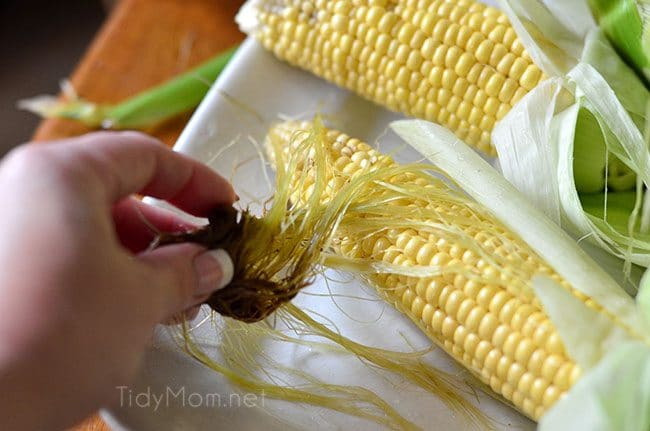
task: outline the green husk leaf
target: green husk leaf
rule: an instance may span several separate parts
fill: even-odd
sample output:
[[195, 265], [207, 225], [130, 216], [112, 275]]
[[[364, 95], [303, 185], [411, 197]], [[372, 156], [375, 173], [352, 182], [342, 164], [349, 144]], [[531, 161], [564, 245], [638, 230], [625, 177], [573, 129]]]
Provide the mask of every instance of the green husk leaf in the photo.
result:
[[581, 108], [578, 111], [575, 127], [575, 131], [573, 155], [573, 170], [576, 189], [580, 192], [591, 193], [598, 193], [604, 191], [606, 184], [607, 152], [606, 142], [601, 129], [596, 119], [587, 109]]
[[[647, 188], [650, 183], [650, 153], [643, 135], [603, 77], [591, 66], [581, 63], [572, 70], [569, 76], [576, 84], [583, 104], [593, 113], [604, 133], [607, 148], [615, 158], [613, 165], [612, 188], [635, 184], [636, 192], [633, 200], [634, 204], [628, 218], [627, 229], [623, 230], [609, 229], [608, 222], [603, 211], [603, 220], [594, 220], [602, 232], [612, 240], [620, 255], [630, 262], [646, 266], [650, 265], [650, 244], [641, 237], [639, 227], [647, 226], [648, 213], [641, 210], [644, 186]], [[610, 209], [605, 196], [602, 201], [606, 212]], [[625, 167], [619, 172], [615, 172], [621, 164]], [[593, 218], [599, 214], [591, 214]], [[634, 175], [639, 175], [637, 180]], [[622, 203], [617, 199], [616, 203]]]
[[[604, 105], [613, 107], [618, 110], [618, 116], [629, 119], [627, 123], [630, 129], [640, 130], [645, 124], [646, 110], [650, 95], [644, 84], [636, 75], [617, 55], [601, 31], [593, 31], [588, 35], [582, 58], [583, 62], [593, 67], [593, 69], [585, 67], [587, 74], [582, 73], [580, 65], [568, 75], [577, 85], [576, 97], [586, 98], [585, 106], [589, 109], [580, 112], [576, 129], [574, 156], [585, 163], [574, 163], [576, 169], [576, 181], [579, 192], [592, 192], [597, 191], [580, 187], [582, 179], [589, 175], [589, 164], [586, 159], [594, 155], [591, 159], [595, 170], [603, 167], [603, 163], [607, 163], [607, 186], [614, 190], [629, 190], [635, 187], [636, 177], [634, 168], [629, 168], [627, 161], [621, 162], [615, 150], [620, 150], [621, 133], [612, 131], [611, 127], [602, 116], [603, 112], [590, 105], [590, 100], [602, 101]], [[588, 91], [589, 82], [599, 86], [601, 97], [596, 97], [596, 91]], [[581, 75], [581, 81], [575, 79], [577, 75]], [[635, 128], [629, 124], [629, 120], [634, 123]], [[603, 155], [606, 150], [613, 153]], [[634, 138], [639, 140], [640, 132]], [[631, 152], [638, 151], [635, 147]], [[599, 161], [597, 157], [603, 157]]]
[[[607, 154], [607, 138], [614, 143], [616, 136], [605, 137], [607, 126], [601, 126], [601, 121], [586, 109], [581, 109], [578, 116], [574, 146], [574, 170], [577, 189], [582, 193], [601, 192], [605, 187], [605, 171], [607, 175], [607, 186], [613, 190], [632, 190], [635, 186], [636, 174], [612, 154]], [[582, 61], [594, 67], [612, 89], [623, 107], [638, 128], [644, 127], [646, 108], [650, 94], [641, 80], [619, 57], [609, 43], [602, 31], [596, 30], [589, 33], [585, 43]]]
[[596, 117], [603, 128], [606, 134], [611, 133], [616, 139], [607, 139], [609, 150], [632, 170], [637, 173], [646, 185], [650, 184], [650, 155], [641, 132], [617, 97], [616, 93], [603, 77], [594, 67], [584, 63], [580, 63], [568, 74], [568, 78], [575, 83], [581, 93], [577, 96], [583, 95], [584, 104]]
[[[577, 191], [573, 169], [575, 163], [571, 160], [578, 115], [581, 109], [581, 103], [577, 103], [554, 117], [553, 127], [557, 133], [553, 145], [557, 145], [559, 155], [558, 159], [557, 174], [563, 217], [563, 227], [577, 237], [587, 239], [611, 254], [630, 263], [646, 266], [650, 263], [647, 246], [644, 251], [642, 244], [637, 243], [637, 249], [632, 251], [629, 247], [633, 239], [629, 236], [612, 230], [607, 224], [604, 218], [605, 201], [607, 204], [607, 210], [619, 214], [625, 209], [618, 211], [614, 205], [622, 205], [629, 208], [630, 203], [625, 201], [629, 194], [621, 194], [612, 202], [606, 201], [609, 192], [599, 194], [603, 206], [597, 207], [593, 206], [583, 207], [581, 196]], [[627, 276], [633, 270], [627, 265], [620, 264]], [[586, 203], [593, 203], [593, 199]], [[629, 220], [630, 213], [626, 213]]]
[[18, 103], [19, 108], [32, 112], [45, 118], [60, 118], [78, 121], [92, 128], [121, 129], [141, 129], [151, 127], [192, 109], [202, 101], [210, 86], [224, 69], [236, 51], [235, 46], [194, 69], [156, 87], [152, 88], [116, 105], [97, 104], [77, 97], [72, 91], [67, 90], [67, 100], [61, 100], [52, 96], [41, 96], [31, 99], [23, 100]]
[[645, 13], [643, 19], [641, 13], [644, 9], [638, 7], [645, 2], [630, 0], [588, 0], [591, 8], [600, 26], [617, 50], [639, 73], [648, 78], [648, 68], [650, 64], [648, 53], [649, 48], [645, 42], [648, 36], [645, 21]]
[[[573, 164], [576, 188], [579, 193], [601, 193], [606, 189], [614, 191], [627, 191], [632, 190], [636, 187], [637, 177], [634, 171], [629, 168], [614, 155], [608, 152], [608, 142], [603, 129], [598, 119], [587, 108], [581, 108], [578, 113], [575, 128], [573, 155]], [[611, 142], [615, 141], [616, 137], [608, 136]]]
[[[503, 174], [539, 208], [557, 222], [559, 218], [547, 208], [560, 208], [559, 224], [576, 237], [588, 239], [615, 256], [626, 261], [620, 265], [627, 277], [631, 274], [631, 263], [650, 266], [650, 248], [639, 234], [648, 222], [648, 212], [639, 211], [643, 189], [638, 183], [636, 174], [640, 172], [647, 185], [649, 160], [645, 142], [639, 128], [645, 124], [645, 110], [650, 94], [636, 75], [615, 53], [601, 32], [591, 30], [586, 39], [582, 59], [590, 64], [580, 63], [570, 71], [563, 87], [571, 92], [576, 102], [565, 110], [565, 98], [551, 98], [542, 84], [532, 91], [496, 126], [493, 136]], [[583, 207], [580, 197], [590, 193], [601, 193], [600, 207], [593, 204]], [[637, 190], [634, 194], [617, 195], [611, 202], [606, 198], [610, 192]], [[616, 219], [607, 218], [608, 213], [616, 215]], [[623, 212], [628, 210], [626, 222]], [[557, 187], [557, 192], [550, 191], [553, 187]], [[616, 228], [607, 223], [613, 221]]]
[[[605, 198], [605, 193], [593, 194], [580, 194], [580, 200], [584, 210], [589, 214], [596, 223], [600, 223], [617, 232], [617, 236], [624, 236], [628, 232], [630, 215], [635, 207], [637, 197], [636, 192], [609, 192]], [[640, 220], [639, 219], [634, 227], [635, 233], [632, 244], [637, 244], [646, 248], [650, 247], [650, 234], [640, 232]]]
[[644, 123], [643, 121], [646, 115], [646, 105], [650, 93], [638, 75], [621, 59], [600, 29], [596, 29], [589, 33], [586, 39], [581, 61], [591, 65], [598, 71], [613, 90], [620, 102], [631, 116], [637, 126], [642, 127]]

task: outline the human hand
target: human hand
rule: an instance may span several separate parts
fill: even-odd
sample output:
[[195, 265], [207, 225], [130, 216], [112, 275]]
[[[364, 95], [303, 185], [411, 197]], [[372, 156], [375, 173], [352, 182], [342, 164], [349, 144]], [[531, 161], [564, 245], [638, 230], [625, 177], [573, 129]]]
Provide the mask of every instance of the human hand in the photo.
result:
[[204, 216], [218, 205], [231, 205], [235, 198], [234, 190], [224, 179], [202, 164], [169, 150], [153, 139], [137, 133], [98, 133], [54, 143], [23, 146], [10, 153], [0, 164], [0, 370], [0, 389], [5, 395], [0, 406], [0, 429], [59, 429], [71, 424], [117, 396], [116, 386], [128, 384], [135, 374], [154, 325], [182, 312], [191, 312], [213, 292], [229, 282], [232, 275], [232, 263], [224, 252], [207, 252], [199, 246], [191, 244], [171, 245], [151, 251], [145, 250], [155, 234], [149, 226], [168, 232], [187, 229], [191, 226], [172, 213], [145, 205], [131, 195], [137, 193], [164, 199], [193, 215]]

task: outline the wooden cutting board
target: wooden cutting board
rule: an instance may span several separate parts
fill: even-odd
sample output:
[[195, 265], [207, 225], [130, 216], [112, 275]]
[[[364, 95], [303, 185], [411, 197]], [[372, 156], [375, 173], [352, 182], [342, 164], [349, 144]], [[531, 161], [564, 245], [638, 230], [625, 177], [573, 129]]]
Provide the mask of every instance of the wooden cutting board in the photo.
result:
[[[234, 22], [234, 15], [244, 0], [120, 0], [72, 75], [71, 80], [80, 96], [91, 101], [108, 103], [117, 102], [159, 83], [204, 61], [243, 39]], [[39, 127], [34, 136], [34, 140], [50, 140], [82, 134], [90, 130], [74, 122], [62, 120], [45, 120]], [[189, 114], [169, 122], [147, 132], [161, 139], [169, 145], [173, 145], [189, 118]], [[107, 427], [98, 416], [93, 416], [77, 427], [73, 431], [109, 431]]]
[[[244, 0], [120, 0], [70, 78], [80, 96], [94, 102], [112, 103], [120, 101], [145, 89], [160, 83], [210, 58], [245, 38], [234, 22], [234, 16]], [[47, 120], [40, 125], [34, 136], [34, 140], [50, 140], [82, 134], [90, 130], [79, 124], [65, 120]], [[148, 132], [170, 145], [174, 143], [189, 118], [189, 114], [168, 122]]]

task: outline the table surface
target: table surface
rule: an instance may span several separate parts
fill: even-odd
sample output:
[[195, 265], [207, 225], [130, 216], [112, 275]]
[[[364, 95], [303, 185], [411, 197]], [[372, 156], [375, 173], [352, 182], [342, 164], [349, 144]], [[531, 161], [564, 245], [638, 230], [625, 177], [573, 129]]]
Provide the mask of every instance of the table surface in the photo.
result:
[[[245, 37], [237, 30], [233, 17], [244, 0], [120, 0], [73, 73], [71, 80], [79, 95], [94, 102], [112, 103], [117, 102], [159, 83], [200, 63], [240, 41]], [[38, 141], [55, 139], [83, 134], [89, 130], [80, 124], [65, 120], [45, 120], [36, 131], [33, 139]], [[169, 145], [173, 144], [189, 118], [190, 113], [147, 131]], [[108, 431], [108, 427], [95, 415], [73, 429], [75, 431]]]

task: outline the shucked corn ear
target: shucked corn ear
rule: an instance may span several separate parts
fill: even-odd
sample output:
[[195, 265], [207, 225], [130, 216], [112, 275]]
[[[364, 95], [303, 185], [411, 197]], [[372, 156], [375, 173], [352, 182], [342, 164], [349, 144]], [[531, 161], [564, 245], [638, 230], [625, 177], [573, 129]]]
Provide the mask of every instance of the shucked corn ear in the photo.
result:
[[532, 61], [505, 15], [496, 9], [471, 0], [252, 0], [240, 16], [241, 27], [260, 40], [263, 45], [278, 57], [350, 90], [387, 108], [444, 125], [466, 142], [491, 155], [496, 154], [489, 138], [494, 125], [530, 90], [544, 78], [544, 74]]
[[[348, 209], [356, 218], [342, 220], [335, 236], [335, 251], [346, 258], [384, 263], [407, 268], [422, 266], [439, 269], [439, 275], [422, 277], [389, 273], [366, 273], [365, 277], [384, 297], [412, 320], [438, 345], [502, 397], [532, 419], [537, 420], [568, 391], [581, 375], [581, 369], [567, 354], [559, 336], [530, 288], [533, 276], [541, 274], [552, 278], [591, 306], [596, 307], [590, 300], [573, 289], [521, 240], [479, 206], [436, 178], [407, 173], [390, 179], [384, 200], [373, 191], [372, 199], [378, 201], [356, 203], [361, 210]], [[324, 129], [322, 139], [328, 163], [326, 199], [356, 176], [380, 166], [397, 166], [393, 160], [360, 141], [339, 132]], [[281, 149], [288, 158], [288, 151], [295, 151], [313, 129], [310, 123], [287, 122], [272, 128], [267, 139], [267, 145]], [[306, 159], [298, 168], [292, 188], [292, 201], [306, 203], [315, 185], [301, 173], [314, 165]], [[390, 212], [392, 208], [398, 221], [384, 229], [378, 228], [373, 217], [378, 211]], [[407, 187], [409, 199], [391, 200], [390, 187]]]

